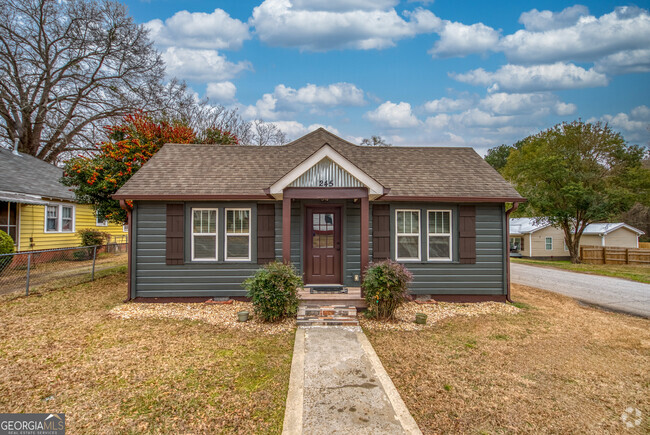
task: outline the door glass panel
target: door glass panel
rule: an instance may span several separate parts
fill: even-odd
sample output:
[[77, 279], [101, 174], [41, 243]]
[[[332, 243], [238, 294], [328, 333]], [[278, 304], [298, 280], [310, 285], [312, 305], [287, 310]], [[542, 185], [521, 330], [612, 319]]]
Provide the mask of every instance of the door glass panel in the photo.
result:
[[334, 213], [314, 213], [312, 221], [313, 222], [312, 235], [312, 248], [321, 248], [325, 249], [330, 248], [334, 248]]

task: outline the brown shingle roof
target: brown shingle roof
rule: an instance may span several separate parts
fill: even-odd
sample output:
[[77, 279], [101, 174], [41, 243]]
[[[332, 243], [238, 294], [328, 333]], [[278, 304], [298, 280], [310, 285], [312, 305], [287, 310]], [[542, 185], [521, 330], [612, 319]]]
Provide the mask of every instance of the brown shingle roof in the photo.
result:
[[356, 146], [320, 128], [286, 145], [273, 147], [167, 144], [126, 183], [113, 197], [120, 199], [143, 199], [151, 197], [236, 196], [264, 197], [266, 190], [288, 172], [326, 144], [330, 146], [390, 191], [386, 198], [399, 197], [469, 198], [522, 199], [513, 187], [506, 181], [471, 148], [431, 147], [382, 147]]

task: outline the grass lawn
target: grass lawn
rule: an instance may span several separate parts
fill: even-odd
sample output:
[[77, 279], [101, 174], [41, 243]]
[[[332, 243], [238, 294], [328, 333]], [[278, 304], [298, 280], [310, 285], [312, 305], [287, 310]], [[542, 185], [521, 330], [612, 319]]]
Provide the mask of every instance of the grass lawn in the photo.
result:
[[[432, 329], [410, 332], [367, 330], [367, 334], [403, 399], [424, 433], [650, 433], [650, 320], [606, 312], [583, 306], [569, 298], [533, 288], [513, 285], [513, 297], [523, 309], [520, 314], [483, 316], [471, 318], [453, 318]], [[640, 426], [627, 430], [620, 417], [627, 407], [638, 408], [644, 416]]]
[[644, 283], [650, 283], [650, 265], [627, 265], [623, 264], [619, 265], [611, 264], [604, 265], [588, 264], [573, 264], [569, 261], [553, 261], [515, 258], [511, 257], [511, 261], [515, 263], [521, 263], [547, 267], [551, 267], [578, 272], [587, 273], [626, 279]]
[[74, 433], [281, 433], [293, 346], [293, 333], [272, 335], [230, 330], [200, 322], [158, 319], [122, 320], [109, 316], [108, 311], [124, 299], [126, 292], [126, 274], [122, 271], [96, 281], [0, 302], [0, 412], [65, 412], [67, 429]]

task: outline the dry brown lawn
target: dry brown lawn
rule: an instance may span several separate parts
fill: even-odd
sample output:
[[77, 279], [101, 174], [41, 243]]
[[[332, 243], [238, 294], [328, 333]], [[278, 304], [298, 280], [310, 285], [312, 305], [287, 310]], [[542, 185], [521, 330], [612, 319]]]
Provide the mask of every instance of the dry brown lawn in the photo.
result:
[[119, 319], [108, 314], [112, 307], [120, 304], [126, 292], [125, 273], [120, 273], [89, 283], [0, 302], [0, 412], [65, 412], [68, 433], [277, 433], [281, 431], [292, 356], [293, 336], [291, 332], [269, 335], [246, 331], [233, 331], [202, 322], [172, 319]]
[[[470, 318], [457, 317], [441, 323], [434, 328], [411, 332], [365, 330], [368, 336], [405, 402], [424, 433], [650, 433], [650, 320], [602, 311], [580, 305], [572, 299], [537, 289], [513, 285], [513, 299], [523, 307], [521, 313], [512, 315], [497, 314]], [[628, 430], [620, 417], [629, 406], [643, 412], [641, 425]]]

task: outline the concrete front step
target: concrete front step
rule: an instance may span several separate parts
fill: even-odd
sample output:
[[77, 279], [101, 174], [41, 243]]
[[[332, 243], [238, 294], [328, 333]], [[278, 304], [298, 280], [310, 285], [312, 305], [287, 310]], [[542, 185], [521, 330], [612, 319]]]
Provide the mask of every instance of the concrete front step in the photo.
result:
[[298, 326], [325, 326], [358, 325], [357, 317], [357, 311], [355, 305], [332, 305], [328, 304], [318, 305], [314, 304], [310, 301], [308, 304], [304, 302], [298, 307], [297, 322]]

